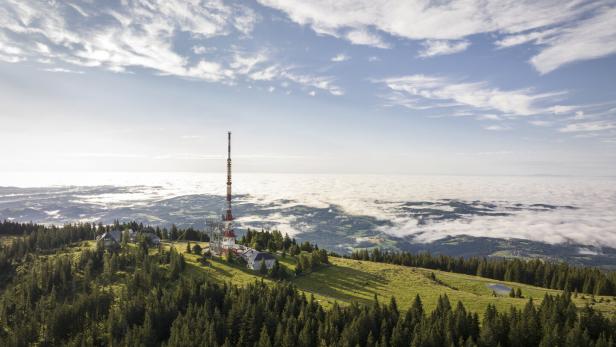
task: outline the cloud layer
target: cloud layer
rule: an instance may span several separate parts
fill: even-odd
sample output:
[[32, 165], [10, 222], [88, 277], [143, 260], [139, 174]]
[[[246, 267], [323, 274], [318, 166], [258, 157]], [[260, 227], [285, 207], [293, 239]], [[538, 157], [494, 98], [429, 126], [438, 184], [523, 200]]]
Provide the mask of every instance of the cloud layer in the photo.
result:
[[[616, 247], [616, 185], [613, 179], [584, 179], [559, 177], [501, 177], [391, 176], [283, 175], [241, 174], [234, 177], [239, 222], [246, 226], [279, 226], [287, 232], [316, 240], [321, 244], [333, 245], [360, 237], [409, 237], [426, 242], [452, 235], [465, 235], [524, 239], [552, 243], [572, 242], [582, 244]], [[138, 218], [153, 223], [202, 223], [208, 213], [219, 214], [224, 194], [224, 174], [110, 174], [88, 175], [88, 182], [69, 175], [45, 175], [39, 179], [22, 175], [2, 177], [2, 182], [24, 188], [2, 188], [0, 200], [0, 217], [60, 223], [69, 220], [105, 220]], [[64, 185], [68, 183], [73, 187], [25, 188], [32, 185]]]

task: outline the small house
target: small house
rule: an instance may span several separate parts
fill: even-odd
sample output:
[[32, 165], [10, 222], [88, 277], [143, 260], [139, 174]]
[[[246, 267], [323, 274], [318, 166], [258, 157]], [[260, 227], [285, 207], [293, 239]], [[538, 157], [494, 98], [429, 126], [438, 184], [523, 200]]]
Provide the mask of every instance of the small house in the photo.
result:
[[129, 238], [131, 243], [137, 243], [139, 239], [139, 235], [143, 235], [144, 239], [146, 240], [148, 244], [153, 246], [157, 246], [161, 243], [161, 239], [155, 234], [154, 233], [144, 232], [142, 233], [136, 232], [131, 229], [129, 229]]
[[100, 235], [96, 238], [97, 243], [106, 249], [115, 249], [120, 247], [122, 234], [120, 230], [113, 230], [104, 233]]
[[260, 270], [261, 263], [264, 262], [266, 267], [268, 270], [272, 269], [275, 263], [276, 259], [272, 254], [264, 252], [260, 252], [251, 248], [247, 248], [245, 252], [239, 255], [246, 261], [248, 269], [256, 270]]

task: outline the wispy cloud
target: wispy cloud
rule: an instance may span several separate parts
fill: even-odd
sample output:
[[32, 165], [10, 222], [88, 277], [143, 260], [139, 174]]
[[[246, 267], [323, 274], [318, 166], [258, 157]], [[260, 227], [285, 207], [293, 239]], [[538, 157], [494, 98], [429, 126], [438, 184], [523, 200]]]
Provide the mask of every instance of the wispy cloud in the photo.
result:
[[567, 133], [572, 132], [591, 132], [608, 130], [612, 129], [616, 129], [616, 122], [604, 120], [602, 121], [597, 121], [585, 122], [573, 123], [569, 124], [564, 127], [560, 128], [559, 131]]
[[356, 30], [352, 30], [346, 33], [345, 38], [352, 43], [358, 45], [366, 45], [384, 49], [392, 48], [390, 44], [384, 41], [382, 37], [365, 29], [358, 29]]
[[51, 72], [68, 73], [79, 74], [83, 74], [84, 72], [85, 71], [78, 70], [74, 70], [63, 68], [55, 67], [57, 68], [51, 68], [43, 69], [43, 71]]
[[425, 58], [430, 57], [441, 55], [447, 55], [457, 53], [466, 50], [470, 46], [470, 42], [466, 40], [459, 41], [437, 40], [428, 40], [423, 43], [424, 49], [419, 52], [419, 57]]
[[[193, 62], [174, 50], [173, 39], [180, 32], [186, 32], [196, 39], [226, 35], [234, 30], [244, 33], [248, 32], [256, 18], [250, 16], [253, 11], [238, 5], [227, 5], [219, 1], [189, 2], [171, 0], [153, 4], [135, 2], [115, 7], [110, 3], [104, 2], [77, 5], [65, 2], [9, 1], [0, 6], [0, 28], [9, 32], [23, 47], [22, 57], [31, 55], [51, 57], [69, 64], [91, 67], [101, 67], [115, 72], [134, 67], [151, 69], [161, 74], [215, 81], [230, 80], [233, 76], [233, 72], [218, 62], [203, 60]], [[71, 12], [78, 12], [78, 17], [67, 15]]]
[[319, 76], [315, 76], [296, 72], [292, 67], [285, 67], [277, 65], [272, 65], [255, 71], [248, 75], [250, 79], [258, 81], [270, 81], [275, 80], [288, 81], [299, 85], [305, 88], [315, 88], [327, 91], [332, 95], [337, 96], [343, 95], [344, 91], [342, 88], [335, 84], [335, 77]]
[[545, 46], [540, 52], [530, 60], [534, 67], [542, 74], [548, 73], [562, 66], [573, 62], [592, 59], [601, 57], [616, 53], [616, 7], [612, 7], [595, 16], [582, 21], [573, 26], [562, 29], [562, 32], [546, 41]]
[[335, 62], [342, 62], [347, 61], [351, 58], [349, 56], [343, 53], [340, 53], [330, 59], [332, 60], [330, 61]]
[[533, 121], [529, 121], [529, 124], [536, 126], [543, 127], [547, 127], [553, 125], [553, 122], [544, 120], [531, 120]]
[[502, 131], [511, 130], [511, 128], [507, 126], [499, 125], [491, 125], [487, 126], [484, 126], [483, 128], [484, 130], [493, 131]]
[[[272, 62], [273, 58], [265, 49], [255, 52], [243, 51], [232, 45], [230, 49], [218, 50], [216, 46], [207, 46], [203, 40], [217, 37], [250, 35], [260, 17], [255, 11], [243, 5], [215, 0], [203, 1], [185, 1], [173, 0], [151, 3], [131, 2], [124, 6], [116, 6], [108, 2], [85, 3], [78, 5], [66, 2], [11, 1], [0, 4], [0, 60], [7, 62], [19, 62], [32, 57], [47, 63], [59, 63], [82, 67], [100, 68], [116, 72], [130, 72], [138, 68], [150, 69], [157, 74], [234, 85], [240, 80], [259, 81], [277, 80], [286, 83], [294, 83], [302, 88], [315, 88], [328, 91], [332, 95], [343, 95], [343, 89], [334, 83], [335, 78], [330, 76], [314, 76], [295, 67]], [[176, 48], [176, 40], [179, 34], [189, 34], [187, 41], [193, 56]], [[83, 71], [66, 67], [55, 67], [44, 71], [81, 73]], [[4, 30], [12, 35], [4, 35]]]
[[[380, 37], [381, 33], [412, 40], [428, 40], [424, 49], [419, 55], [423, 57], [460, 52], [468, 47], [467, 39], [473, 35], [491, 33], [497, 37], [495, 44], [501, 48], [532, 42], [541, 45], [540, 51], [530, 62], [540, 73], [547, 73], [567, 63], [600, 57], [616, 52], [616, 17], [613, 2], [606, 0], [582, 3], [576, 0], [561, 1], [557, 0], [468, 2], [458, 1], [428, 3], [420, 0], [414, 0], [395, 3], [385, 0], [302, 1], [298, 0], [258, 0], [262, 4], [283, 11], [293, 21], [301, 25], [307, 25], [320, 34], [344, 38], [353, 43], [361, 43], [383, 48], [383, 41]], [[458, 40], [457, 44], [449, 41]]]
[[386, 78], [378, 81], [394, 92], [398, 101], [404, 100], [407, 104], [415, 104], [419, 107], [434, 108], [443, 107], [443, 102], [454, 103], [445, 105], [449, 107], [458, 106], [481, 110], [491, 110], [514, 116], [528, 116], [549, 112], [547, 107], [540, 105], [545, 101], [563, 93], [535, 93], [531, 89], [511, 90], [502, 90], [490, 86], [485, 82], [455, 82], [443, 77], [422, 75], [411, 75], [407, 76]]

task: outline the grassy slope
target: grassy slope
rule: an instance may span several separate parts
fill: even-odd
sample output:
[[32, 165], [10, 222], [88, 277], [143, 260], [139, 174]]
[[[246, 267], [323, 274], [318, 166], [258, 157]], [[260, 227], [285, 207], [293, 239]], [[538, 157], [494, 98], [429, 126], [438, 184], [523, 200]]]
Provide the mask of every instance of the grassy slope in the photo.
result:
[[[376, 294], [381, 302], [388, 302], [394, 295], [401, 310], [407, 310], [416, 294], [419, 294], [426, 309], [431, 310], [434, 306], [439, 295], [446, 294], [454, 304], [460, 299], [468, 309], [482, 314], [488, 303], [496, 304], [499, 310], [507, 310], [511, 305], [522, 307], [530, 296], [539, 303], [545, 293], [559, 293], [560, 291], [541, 288], [522, 284], [499, 281], [473, 276], [424, 269], [330, 257], [331, 266], [322, 268], [315, 272], [295, 278], [293, 282], [300, 290], [308, 295], [312, 294], [326, 308], [337, 302], [344, 306], [354, 301], [365, 303], [371, 302]], [[186, 242], [178, 242], [173, 245], [180, 252], [184, 253], [188, 265], [186, 273], [192, 276], [206, 276], [220, 283], [230, 283], [241, 286], [259, 279], [271, 284], [272, 281], [259, 275], [239, 264], [230, 264], [214, 258], [205, 266], [198, 263], [196, 255], [185, 253]], [[491, 289], [486, 284], [500, 283], [513, 288], [520, 288], [525, 298], [519, 299], [502, 296], [493, 297]], [[616, 315], [616, 297], [597, 297], [593, 307], [609, 315]], [[95, 248], [95, 241], [90, 241], [83, 245], [73, 245], [59, 253], [76, 257], [84, 247]], [[573, 301], [580, 307], [592, 303], [590, 295], [580, 295]], [[278, 259], [287, 268], [294, 269], [296, 263], [292, 257]], [[432, 271], [439, 282], [434, 282], [429, 276]], [[207, 247], [207, 243], [200, 243], [203, 248]], [[169, 248], [170, 244], [165, 243], [165, 247]]]
[[[522, 284], [499, 281], [473, 276], [424, 269], [330, 257], [331, 266], [297, 278], [292, 281], [301, 291], [314, 295], [317, 300], [326, 307], [330, 307], [334, 302], [345, 305], [355, 301], [366, 303], [371, 302], [376, 294], [381, 302], [388, 302], [392, 296], [396, 297], [399, 307], [404, 310], [409, 307], [416, 294], [420, 295], [426, 309], [431, 310], [435, 305], [439, 295], [447, 294], [452, 302], [462, 301], [466, 308], [482, 314], [489, 302], [495, 304], [499, 310], [506, 310], [512, 305], [519, 307], [524, 306], [530, 296], [539, 303], [546, 292], [555, 294], [561, 291], [541, 288]], [[240, 265], [232, 265], [220, 260], [213, 259], [208, 266], [203, 266], [197, 262], [197, 255], [185, 254], [189, 266], [188, 273], [196, 275], [206, 273], [219, 282], [228, 282], [239, 285], [261, 280], [260, 276]], [[507, 296], [493, 296], [492, 291], [487, 284], [500, 283], [513, 288], [521, 288], [524, 298], [511, 298]], [[593, 307], [609, 314], [616, 314], [616, 297], [598, 297]], [[580, 295], [573, 300], [580, 308], [591, 301], [591, 295]], [[295, 264], [293, 258], [278, 259], [288, 268], [294, 269]], [[186, 243], [181, 242], [174, 245], [178, 251], [185, 252]], [[438, 283], [429, 278], [431, 271], [435, 274]], [[264, 279], [267, 283], [272, 281]], [[205, 247], [206, 243], [200, 244]]]

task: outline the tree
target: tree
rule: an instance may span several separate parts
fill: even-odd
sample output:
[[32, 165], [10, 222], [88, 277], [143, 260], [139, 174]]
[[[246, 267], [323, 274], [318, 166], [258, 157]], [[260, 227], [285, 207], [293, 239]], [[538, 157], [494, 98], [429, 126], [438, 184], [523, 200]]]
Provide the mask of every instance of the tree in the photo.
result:
[[124, 230], [122, 234], [122, 245], [125, 246], [127, 245], [130, 240], [130, 235], [128, 230]]
[[188, 241], [186, 247], [186, 253], [190, 254], [191, 252], [191, 248], [190, 241]]
[[202, 247], [198, 244], [195, 244], [192, 249], [193, 253], [197, 255], [201, 255], [202, 251]]
[[264, 324], [261, 330], [259, 339], [257, 347], [272, 347], [271, 341], [265, 325]]
[[265, 260], [262, 259], [259, 266], [259, 273], [263, 275], [266, 275], [268, 270], [267, 269], [266, 263]]

